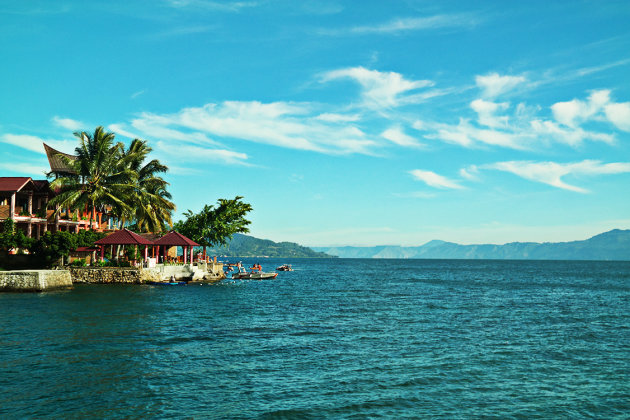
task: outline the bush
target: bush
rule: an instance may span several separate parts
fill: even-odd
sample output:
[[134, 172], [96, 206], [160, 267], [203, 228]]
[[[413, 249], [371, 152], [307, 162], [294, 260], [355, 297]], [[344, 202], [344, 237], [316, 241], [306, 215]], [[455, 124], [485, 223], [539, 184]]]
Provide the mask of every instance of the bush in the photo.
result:
[[71, 264], [71, 266], [76, 267], [84, 267], [86, 266], [86, 262], [85, 259], [76, 259], [78, 260], [74, 260]]
[[67, 257], [72, 250], [76, 249], [77, 239], [76, 235], [68, 232], [61, 231], [53, 233], [48, 231], [34, 244], [33, 251], [39, 256], [44, 259], [47, 264], [50, 265], [56, 264], [61, 257]]

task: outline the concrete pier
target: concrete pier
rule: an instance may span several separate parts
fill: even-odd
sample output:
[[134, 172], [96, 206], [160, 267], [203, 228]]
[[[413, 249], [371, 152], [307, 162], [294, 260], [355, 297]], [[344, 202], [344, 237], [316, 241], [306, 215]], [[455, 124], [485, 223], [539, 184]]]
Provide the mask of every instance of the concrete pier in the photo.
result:
[[72, 287], [71, 273], [67, 270], [17, 270], [15, 271], [0, 271], [0, 292], [8, 291], [27, 292], [39, 292]]

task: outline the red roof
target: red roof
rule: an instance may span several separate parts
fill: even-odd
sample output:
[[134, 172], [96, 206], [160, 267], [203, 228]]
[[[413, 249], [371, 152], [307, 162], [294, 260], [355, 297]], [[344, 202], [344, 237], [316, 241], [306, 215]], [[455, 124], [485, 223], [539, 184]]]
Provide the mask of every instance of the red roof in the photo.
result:
[[78, 247], [73, 251], [76, 252], [89, 252], [98, 251], [99, 249], [95, 247]]
[[170, 232], [154, 242], [155, 245], [176, 246], [199, 246], [199, 244], [193, 241], [181, 234], [174, 231]]
[[110, 235], [95, 242], [95, 244], [104, 245], [153, 245], [153, 243], [137, 234], [126, 229], [122, 229], [113, 233]]
[[18, 192], [31, 181], [33, 180], [29, 177], [0, 177], [0, 191], [5, 192]]

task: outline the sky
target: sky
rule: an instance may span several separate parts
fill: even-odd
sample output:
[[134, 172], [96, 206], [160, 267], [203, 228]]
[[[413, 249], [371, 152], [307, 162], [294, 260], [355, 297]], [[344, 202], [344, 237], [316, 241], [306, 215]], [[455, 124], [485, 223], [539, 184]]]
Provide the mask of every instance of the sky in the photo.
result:
[[581, 240], [613, 228], [630, 229], [630, 1], [334, 1], [211, 0], [91, 1], [0, 1], [0, 176], [28, 176], [41, 179], [48, 168], [42, 142], [70, 154], [77, 145], [74, 131], [93, 131], [100, 124], [127, 144], [134, 138], [147, 139], [155, 157], [171, 168], [166, 177], [177, 208], [176, 221], [187, 211], [239, 195], [253, 205], [251, 235], [310, 246], [421, 245], [435, 238], [465, 244], [524, 241], [549, 242]]

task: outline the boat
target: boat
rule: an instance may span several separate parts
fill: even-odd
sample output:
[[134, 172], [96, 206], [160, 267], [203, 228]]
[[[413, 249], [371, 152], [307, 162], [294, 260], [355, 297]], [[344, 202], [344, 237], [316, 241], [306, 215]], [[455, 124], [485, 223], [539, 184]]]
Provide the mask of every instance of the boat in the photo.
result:
[[277, 271], [293, 271], [291, 264], [284, 264], [276, 268]]
[[271, 279], [275, 279], [279, 273], [266, 273], [259, 270], [253, 270], [249, 273], [243, 266], [238, 267], [238, 272], [233, 272], [231, 278], [234, 279], [254, 280]]
[[170, 281], [163, 281], [165, 282], [159, 281], [150, 281], [146, 283], [150, 285], [161, 286], [169, 286], [186, 285], [187, 283], [182, 281], [180, 282], [174, 281], [176, 282]]

